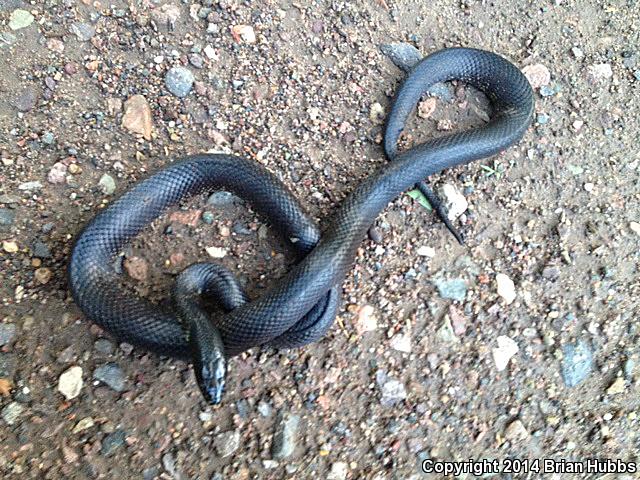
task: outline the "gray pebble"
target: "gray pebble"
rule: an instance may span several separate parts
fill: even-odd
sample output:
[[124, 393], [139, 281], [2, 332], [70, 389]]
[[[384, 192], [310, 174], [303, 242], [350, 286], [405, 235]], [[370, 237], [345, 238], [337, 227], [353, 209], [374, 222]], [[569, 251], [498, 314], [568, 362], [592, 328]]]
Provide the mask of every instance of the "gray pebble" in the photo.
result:
[[17, 421], [24, 410], [24, 407], [20, 404], [16, 402], [12, 402], [2, 409], [1, 415], [4, 421], [9, 425], [14, 425]]
[[14, 223], [15, 219], [16, 216], [14, 211], [6, 208], [0, 208], [0, 228], [10, 226]]
[[262, 401], [258, 404], [257, 408], [258, 412], [264, 417], [268, 417], [270, 416], [272, 412], [272, 408], [270, 404], [266, 402]]
[[396, 379], [390, 377], [382, 370], [378, 370], [376, 373], [376, 382], [378, 385], [381, 392], [381, 397], [380, 402], [382, 406], [387, 407], [393, 406], [406, 399], [407, 394], [403, 383]]
[[373, 226], [369, 229], [368, 234], [370, 240], [377, 244], [381, 244], [383, 242], [383, 238], [382, 233], [379, 228]]
[[113, 353], [115, 347], [114, 346], [109, 340], [102, 338], [95, 341], [94, 346], [95, 350], [101, 353], [108, 355]]
[[239, 200], [236, 196], [229, 192], [225, 191], [217, 191], [210, 195], [207, 201], [207, 205], [220, 206], [227, 206], [231, 205], [235, 203]]
[[126, 433], [122, 430], [115, 430], [114, 432], [106, 436], [102, 441], [101, 454], [105, 456], [109, 456], [115, 452], [119, 448], [124, 444], [126, 437]]
[[243, 222], [239, 221], [235, 221], [233, 224], [232, 229], [234, 233], [241, 235], [250, 235], [254, 232], [248, 228]]
[[16, 330], [16, 325], [12, 323], [8, 323], [4, 324], [0, 324], [0, 347], [7, 345], [15, 338]]
[[237, 431], [230, 431], [219, 434], [215, 437], [214, 444], [216, 449], [218, 453], [222, 458], [227, 457], [231, 455], [238, 449], [240, 442], [240, 433]]
[[36, 89], [32, 87], [28, 87], [23, 89], [15, 100], [14, 105], [19, 111], [23, 112], [27, 112], [31, 110], [36, 106], [38, 99], [38, 93]]
[[53, 133], [49, 132], [45, 132], [41, 137], [42, 142], [48, 145], [52, 145], [55, 141], [55, 137]]
[[51, 258], [51, 253], [49, 248], [43, 241], [38, 240], [34, 242], [32, 250], [33, 256], [40, 258]]
[[447, 299], [451, 299], [459, 301], [463, 301], [465, 298], [467, 290], [467, 283], [462, 279], [453, 279], [449, 280], [440, 278], [435, 278], [433, 281], [441, 297]]
[[202, 56], [196, 53], [194, 53], [189, 55], [189, 60], [190, 64], [196, 68], [200, 69], [203, 68], [204, 64], [204, 60]]
[[569, 387], [573, 387], [579, 384], [589, 376], [593, 368], [593, 350], [587, 341], [580, 339], [576, 343], [564, 345], [562, 349], [564, 356], [562, 363], [562, 374], [565, 384]]
[[117, 392], [121, 392], [125, 390], [125, 381], [124, 374], [119, 366], [114, 363], [108, 363], [103, 365], [102, 365], [95, 370], [93, 375], [94, 379], [101, 381]]
[[96, 32], [95, 27], [89, 24], [85, 23], [76, 22], [71, 25], [70, 30], [77, 38], [78, 40], [83, 42], [88, 41], [94, 36]]
[[174, 95], [181, 98], [187, 96], [193, 85], [194, 77], [189, 69], [182, 67], [172, 67], [167, 73], [165, 79], [165, 84], [170, 92]]
[[295, 450], [297, 443], [297, 436], [300, 417], [290, 413], [281, 411], [278, 417], [273, 440], [272, 451], [273, 458], [278, 459], [283, 459], [290, 456]]
[[114, 179], [108, 174], [103, 174], [99, 181], [99, 186], [102, 191], [105, 195], [110, 195], [114, 193], [116, 189], [116, 184]]
[[401, 42], [402, 43], [385, 44], [381, 45], [380, 49], [384, 55], [385, 55], [399, 68], [407, 72], [421, 60], [422, 60], [423, 56], [417, 48], [407, 43]]
[[202, 219], [204, 223], [209, 225], [213, 223], [214, 217], [213, 213], [206, 211], [202, 213]]

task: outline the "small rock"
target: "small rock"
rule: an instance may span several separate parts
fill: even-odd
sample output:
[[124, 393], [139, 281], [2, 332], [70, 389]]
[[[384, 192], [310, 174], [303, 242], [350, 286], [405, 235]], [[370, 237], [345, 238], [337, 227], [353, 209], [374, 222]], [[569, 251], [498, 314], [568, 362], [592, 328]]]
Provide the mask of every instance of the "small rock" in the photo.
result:
[[528, 439], [530, 435], [529, 433], [520, 420], [515, 420], [507, 426], [505, 430], [504, 435], [507, 440], [513, 441], [524, 440]]
[[466, 318], [462, 312], [461, 312], [452, 305], [449, 308], [449, 315], [453, 332], [458, 336], [463, 336], [466, 332]]
[[94, 420], [90, 417], [85, 417], [78, 422], [72, 431], [72, 433], [78, 433], [82, 431], [86, 430], [94, 426], [95, 424]]
[[14, 253], [18, 252], [19, 248], [17, 242], [13, 241], [3, 241], [3, 250], [8, 253]]
[[59, 53], [63, 53], [64, 49], [64, 44], [60, 39], [54, 38], [49, 38], [46, 43], [47, 47], [48, 48], [53, 51]]
[[377, 244], [381, 244], [383, 240], [383, 236], [379, 228], [372, 226], [368, 231], [368, 235], [371, 241]]
[[146, 261], [142, 258], [135, 256], [126, 258], [123, 263], [124, 268], [129, 276], [133, 279], [139, 281], [146, 281], [148, 274], [148, 266]]
[[29, 11], [21, 9], [15, 9], [11, 14], [9, 18], [9, 28], [15, 31], [27, 27], [33, 23], [34, 17]]
[[562, 349], [564, 357], [562, 363], [562, 373], [565, 384], [569, 387], [573, 387], [577, 385], [587, 378], [593, 369], [593, 352], [588, 342], [581, 339], [575, 343], [565, 345]]
[[95, 350], [103, 354], [108, 355], [112, 354], [115, 348], [113, 344], [109, 340], [102, 338], [100, 339], [99, 339], [94, 342], [94, 346]]
[[176, 464], [175, 466], [176, 461], [174, 456], [170, 451], [162, 456], [162, 463], [163, 467], [168, 474], [173, 478], [175, 478], [177, 472], [176, 469]]
[[603, 81], [608, 80], [613, 76], [613, 72], [610, 64], [596, 64], [588, 66], [587, 71], [587, 78], [591, 83], [595, 83]]
[[426, 119], [430, 118], [433, 113], [435, 112], [437, 104], [437, 99], [434, 97], [428, 97], [423, 101], [419, 102], [417, 110], [417, 115], [421, 118]]
[[211, 45], [206, 45], [203, 51], [206, 57], [210, 60], [217, 60], [220, 58], [219, 57], [215, 50]]
[[218, 453], [222, 458], [230, 456], [238, 449], [240, 442], [240, 433], [237, 431], [229, 431], [220, 434], [215, 437], [214, 444], [216, 449]]
[[127, 100], [124, 104], [124, 114], [122, 118], [122, 127], [135, 134], [142, 135], [147, 141], [151, 141], [152, 125], [152, 113], [149, 104], [143, 95], [134, 95]]
[[173, 4], [166, 4], [152, 10], [150, 14], [152, 19], [160, 26], [166, 27], [170, 29], [174, 28], [175, 24], [180, 17], [181, 13], [180, 7]]
[[73, 366], [60, 375], [58, 383], [58, 391], [68, 400], [75, 398], [79, 395], [83, 385], [83, 378], [82, 380], [83, 371], [81, 367], [77, 366]]
[[276, 425], [271, 452], [274, 459], [283, 459], [292, 455], [296, 448], [300, 417], [288, 412], [280, 412]]
[[32, 247], [32, 256], [43, 259], [51, 257], [51, 252], [49, 248], [45, 243], [40, 240], [36, 240]]
[[217, 191], [210, 195], [207, 200], [207, 204], [210, 205], [219, 207], [232, 205], [239, 201], [239, 198], [231, 193], [226, 191]]
[[50, 269], [45, 267], [41, 267], [41, 268], [36, 269], [34, 273], [34, 278], [36, 282], [42, 285], [44, 285], [48, 283], [51, 279], [53, 274], [51, 270]]
[[398, 380], [389, 377], [381, 370], [376, 371], [376, 380], [381, 392], [381, 405], [385, 407], [391, 407], [401, 402], [406, 399], [407, 394], [403, 383]]
[[330, 471], [327, 476], [327, 480], [345, 480], [347, 476], [348, 471], [348, 467], [347, 463], [343, 462], [334, 462], [331, 467]]
[[27, 112], [33, 109], [37, 104], [39, 95], [37, 90], [31, 87], [27, 87], [21, 91], [21, 92], [16, 98], [14, 102], [14, 106], [21, 112]]
[[93, 378], [102, 382], [109, 386], [112, 389], [117, 392], [121, 392], [125, 390], [125, 379], [124, 374], [119, 366], [114, 363], [107, 363], [95, 369], [93, 376]]
[[123, 445], [126, 439], [126, 433], [122, 430], [115, 430], [114, 432], [106, 436], [102, 441], [101, 454], [105, 456], [109, 456], [112, 454]]
[[503, 298], [507, 304], [511, 304], [515, 300], [516, 296], [515, 286], [513, 281], [505, 274], [499, 272], [496, 277], [497, 292], [499, 296]]
[[467, 283], [462, 279], [454, 279], [448, 280], [440, 278], [436, 278], [433, 282], [438, 290], [439, 293], [442, 298], [462, 301], [465, 299], [467, 291]]
[[492, 350], [494, 360], [497, 371], [503, 371], [507, 366], [510, 360], [519, 350], [517, 343], [509, 337], [503, 335], [496, 338], [498, 346]]
[[385, 55], [399, 68], [406, 72], [407, 72], [420, 61], [423, 57], [419, 50], [412, 45], [402, 42], [401, 43], [385, 44], [381, 45], [380, 49], [384, 55]]
[[390, 343], [391, 348], [398, 351], [406, 353], [411, 353], [411, 340], [408, 335], [396, 334], [391, 338]]
[[416, 252], [419, 256], [423, 256], [431, 258], [435, 257], [435, 249], [432, 247], [426, 246], [422, 246], [418, 248]]
[[264, 417], [268, 417], [271, 416], [272, 410], [272, 408], [270, 404], [266, 402], [262, 401], [258, 403], [257, 409], [260, 414]]
[[370, 106], [369, 117], [371, 121], [375, 124], [383, 124], [385, 119], [385, 111], [381, 104], [375, 102]]
[[89, 24], [85, 23], [75, 22], [70, 26], [70, 32], [76, 36], [79, 41], [84, 42], [88, 41], [95, 35], [96, 31], [95, 27]]
[[451, 184], [444, 184], [440, 190], [444, 205], [447, 209], [447, 215], [450, 220], [454, 220], [464, 213], [468, 207], [468, 202], [464, 196], [457, 188], [457, 187]]
[[20, 403], [12, 402], [2, 409], [1, 415], [4, 421], [9, 425], [14, 425], [17, 421], [24, 410], [24, 407]]
[[572, 53], [575, 58], [578, 59], [578, 60], [583, 58], [584, 56], [584, 52], [578, 47], [572, 47], [571, 50]]
[[48, 182], [54, 184], [60, 184], [65, 183], [66, 179], [67, 167], [64, 163], [60, 162], [56, 162], [52, 167], [48, 173], [47, 178]]
[[447, 315], [445, 315], [441, 327], [437, 330], [436, 334], [439, 340], [446, 344], [453, 344], [459, 342], [459, 340], [455, 334], [452, 326], [450, 317]]
[[55, 137], [53, 133], [51, 132], [44, 132], [41, 138], [42, 142], [48, 145], [52, 145], [55, 141]]
[[227, 252], [228, 251], [224, 248], [211, 246], [213, 247], [206, 247], [205, 250], [207, 254], [213, 258], [223, 258], [226, 256]]
[[185, 97], [188, 95], [192, 88], [194, 80], [194, 76], [190, 70], [184, 67], [178, 66], [170, 69], [165, 76], [165, 84], [168, 90], [174, 95], [181, 98]]
[[522, 72], [528, 80], [531, 85], [532, 89], [538, 89], [549, 84], [551, 80], [550, 72], [547, 67], [541, 64], [536, 64], [525, 66], [522, 70]]
[[640, 223], [632, 221], [631, 223], [630, 221], [629, 227], [634, 233], [640, 236]]
[[9, 209], [4, 208], [0, 208], [0, 227], [6, 227], [10, 226], [14, 223], [16, 216], [15, 212]]
[[11, 343], [15, 337], [16, 333], [16, 325], [12, 323], [0, 323], [0, 347], [7, 345]]
[[212, 224], [214, 220], [214, 216], [213, 213], [206, 211], [202, 213], [202, 220], [205, 224], [210, 225]]
[[612, 395], [619, 394], [624, 392], [626, 386], [624, 377], [617, 377], [614, 381], [608, 388], [606, 392], [608, 395]]
[[232, 34], [237, 41], [241, 39], [245, 43], [252, 44], [256, 42], [256, 36], [254, 30], [251, 26], [247, 25], [233, 25], [231, 29]]
[[169, 217], [169, 221], [179, 223], [183, 225], [187, 225], [192, 227], [196, 227], [199, 221], [202, 214], [201, 210], [194, 209], [190, 210], [173, 212]]
[[106, 195], [111, 195], [115, 192], [116, 188], [115, 180], [108, 174], [103, 174], [99, 181], [99, 186], [102, 192]]
[[16, 372], [17, 368], [17, 355], [13, 353], [7, 353], [0, 350], [0, 377], [9, 379], [13, 378]]
[[375, 310], [373, 306], [369, 305], [362, 305], [358, 310], [357, 314], [356, 329], [360, 335], [361, 334], [366, 332], [375, 331], [377, 328], [377, 319], [375, 315]]
[[189, 63], [196, 68], [200, 69], [203, 68], [204, 64], [204, 60], [202, 56], [196, 53], [193, 53], [189, 55]]

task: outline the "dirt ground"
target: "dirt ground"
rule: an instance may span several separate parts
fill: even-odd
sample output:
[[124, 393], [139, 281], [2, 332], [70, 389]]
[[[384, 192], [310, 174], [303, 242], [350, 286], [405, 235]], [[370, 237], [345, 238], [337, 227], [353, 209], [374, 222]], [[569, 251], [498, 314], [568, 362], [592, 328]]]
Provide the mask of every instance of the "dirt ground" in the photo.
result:
[[[494, 478], [640, 478], [634, 473], [619, 473], [621, 462], [640, 462], [640, 356], [638, 327], [640, 284], [640, 156], [639, 152], [640, 10], [636, 1], [372, 1], [80, 0], [0, 0], [0, 299], [0, 477], [23, 479], [145, 478], [180, 479], [319, 478], [392, 480], [442, 477], [420, 472], [421, 461], [499, 460], [501, 470]], [[398, 42], [413, 44], [424, 55], [447, 46], [474, 46], [497, 52], [527, 71], [536, 88], [536, 120], [522, 141], [499, 156], [447, 171], [431, 180], [437, 188], [453, 184], [469, 204], [456, 223], [466, 235], [466, 246], [459, 246], [435, 216], [406, 194], [393, 201], [377, 220], [373, 240], [365, 239], [344, 286], [344, 306], [324, 340], [296, 351], [253, 350], [233, 360], [224, 404], [212, 409], [203, 402], [189, 366], [119, 342], [85, 319], [70, 297], [65, 270], [73, 239], [92, 216], [135, 182], [187, 153], [230, 151], [261, 162], [284, 181], [322, 225], [358, 182], [386, 163], [380, 143], [385, 110], [404, 74], [379, 47]], [[188, 264], [214, 256], [241, 277], [253, 297], [288, 269], [292, 254], [242, 202], [215, 194], [212, 199], [196, 198], [161, 217], [124, 251], [117, 264], [130, 288], [159, 300], [165, 299], [173, 276]], [[403, 142], [408, 143], [481, 124], [489, 112], [480, 95], [460, 85], [449, 85], [424, 101]], [[506, 471], [505, 459], [582, 461], [596, 457], [618, 462], [616, 471], [583, 474]], [[173, 66], [190, 71], [196, 81], [168, 88], [165, 77]], [[142, 108], [122, 121], [134, 95], [143, 95]]]

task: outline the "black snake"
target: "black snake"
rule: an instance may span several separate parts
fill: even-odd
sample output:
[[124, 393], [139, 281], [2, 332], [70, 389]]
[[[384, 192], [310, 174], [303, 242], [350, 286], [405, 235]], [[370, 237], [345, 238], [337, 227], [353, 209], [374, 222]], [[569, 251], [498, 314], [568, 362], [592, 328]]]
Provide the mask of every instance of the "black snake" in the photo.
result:
[[[290, 192], [277, 178], [258, 163], [239, 157], [221, 154], [192, 155], [172, 164], [139, 183], [101, 212], [86, 226], [75, 242], [69, 266], [70, 287], [76, 302], [88, 317], [122, 340], [156, 352], [193, 361], [199, 386], [208, 402], [219, 403], [223, 391], [227, 358], [258, 345], [268, 344], [285, 347], [299, 346], [319, 339], [331, 325], [339, 305], [341, 284], [353, 261], [358, 246], [379, 213], [402, 192], [417, 184], [433, 198], [431, 192], [421, 182], [429, 176], [444, 169], [496, 154], [518, 141], [531, 123], [534, 105], [532, 89], [520, 70], [500, 56], [486, 51], [464, 48], [452, 48], [433, 53], [414, 66], [397, 92], [387, 119], [384, 141], [385, 152], [391, 161], [359, 185], [345, 200], [328, 223], [323, 233]], [[244, 199], [291, 243], [300, 256], [300, 261], [259, 298], [249, 301], [231, 273], [217, 264], [201, 263], [190, 266], [177, 277], [173, 293], [174, 307], [164, 308], [136, 296], [120, 286], [112, 261], [126, 243], [166, 209], [189, 196], [214, 189], [226, 189]], [[397, 142], [408, 117], [429, 87], [436, 83], [458, 79], [483, 91], [491, 101], [494, 109], [491, 120], [482, 127], [434, 139], [397, 154]], [[217, 301], [225, 313], [211, 318], [202, 304], [203, 298]]]

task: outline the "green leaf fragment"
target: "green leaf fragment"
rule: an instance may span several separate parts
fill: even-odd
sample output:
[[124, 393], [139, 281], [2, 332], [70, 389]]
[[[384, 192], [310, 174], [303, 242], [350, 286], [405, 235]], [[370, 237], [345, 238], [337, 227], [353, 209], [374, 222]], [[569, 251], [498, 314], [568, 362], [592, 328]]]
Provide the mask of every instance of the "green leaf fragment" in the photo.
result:
[[407, 193], [411, 198], [415, 200], [423, 207], [430, 211], [432, 210], [432, 206], [431, 205], [427, 199], [421, 191], [417, 189], [415, 189], [408, 192]]

